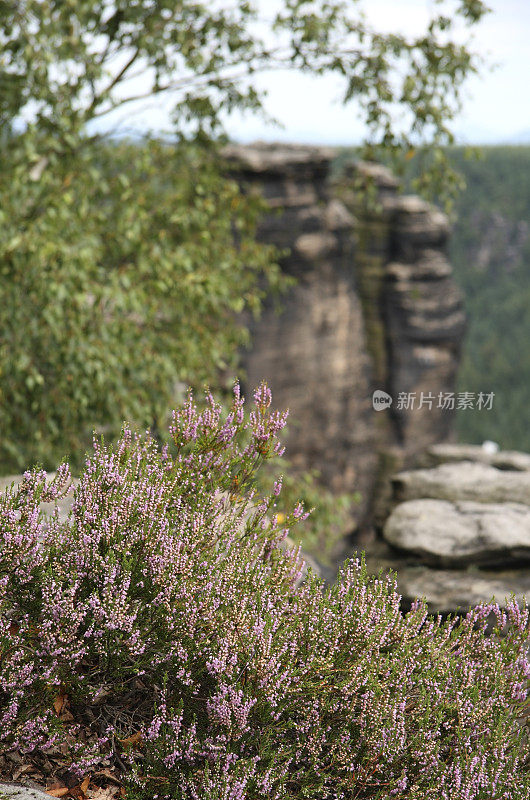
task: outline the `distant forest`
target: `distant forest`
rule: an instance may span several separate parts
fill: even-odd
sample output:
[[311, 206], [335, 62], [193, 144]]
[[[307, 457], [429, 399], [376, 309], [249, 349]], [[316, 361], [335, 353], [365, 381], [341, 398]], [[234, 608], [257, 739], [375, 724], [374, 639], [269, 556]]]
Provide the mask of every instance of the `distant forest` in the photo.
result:
[[465, 177], [468, 186], [455, 202], [456, 219], [450, 245], [450, 257], [457, 281], [464, 293], [468, 318], [468, 325], [457, 391], [496, 392], [492, 411], [460, 411], [457, 418], [457, 433], [461, 441], [479, 443], [486, 439], [493, 439], [504, 449], [530, 449], [530, 146], [499, 146], [481, 148], [481, 159], [466, 159], [464, 148], [456, 148], [452, 151], [455, 165]]

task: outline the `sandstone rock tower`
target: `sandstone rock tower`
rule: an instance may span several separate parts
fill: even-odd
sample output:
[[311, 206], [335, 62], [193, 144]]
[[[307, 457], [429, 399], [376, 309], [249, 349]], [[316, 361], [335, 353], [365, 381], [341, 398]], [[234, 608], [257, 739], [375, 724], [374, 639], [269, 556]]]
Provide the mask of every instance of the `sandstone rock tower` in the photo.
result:
[[[460, 295], [452, 279], [452, 270], [443, 252], [450, 231], [446, 216], [417, 197], [400, 195], [398, 182], [388, 170], [372, 164], [353, 164], [333, 181], [330, 173], [334, 152], [327, 148], [275, 145], [227, 147], [226, 156], [236, 177], [247, 190], [259, 190], [272, 209], [261, 222], [260, 239], [290, 250], [281, 265], [297, 282], [281, 300], [279, 312], [271, 300], [260, 319], [252, 323], [253, 347], [243, 356], [249, 387], [266, 377], [279, 407], [290, 407], [292, 420], [287, 441], [289, 459], [300, 468], [319, 468], [324, 483], [335, 491], [359, 491], [363, 501], [353, 509], [353, 521], [361, 531], [377, 513], [384, 495], [385, 473], [408, 465], [417, 453], [450, 437], [452, 410], [438, 408], [438, 395], [453, 392], [465, 319]], [[390, 409], [374, 412], [371, 392], [382, 389], [394, 398]], [[397, 408], [399, 393], [417, 393], [414, 409]], [[359, 182], [370, 185], [371, 203], [355, 189]]]

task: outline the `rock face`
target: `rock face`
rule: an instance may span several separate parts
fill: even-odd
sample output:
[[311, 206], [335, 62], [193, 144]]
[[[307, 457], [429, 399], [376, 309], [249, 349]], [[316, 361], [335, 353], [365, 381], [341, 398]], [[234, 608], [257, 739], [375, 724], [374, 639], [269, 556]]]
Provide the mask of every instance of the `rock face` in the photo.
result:
[[281, 312], [270, 302], [259, 320], [251, 323], [252, 348], [243, 358], [249, 388], [265, 378], [271, 387], [276, 406], [289, 408], [292, 422], [287, 431], [287, 457], [299, 469], [319, 469], [325, 484], [337, 492], [358, 491], [364, 496], [366, 509], [377, 464], [375, 423], [371, 403], [372, 373], [354, 264], [354, 218], [342, 203], [330, 195], [327, 180], [333, 152], [323, 148], [265, 147], [233, 148], [228, 151], [241, 184], [259, 189], [275, 213], [265, 216], [259, 232], [261, 239], [291, 251], [282, 261], [283, 270], [296, 278], [296, 284], [281, 300]]
[[50, 800], [50, 795], [39, 789], [19, 786], [12, 784], [4, 784], [0, 783], [0, 800], [5, 797], [11, 800]]
[[425, 596], [432, 612], [451, 613], [494, 598], [502, 605], [513, 593], [520, 603], [530, 596], [530, 456], [524, 453], [496, 452], [494, 448], [448, 444], [431, 447], [422, 457], [422, 463], [436, 466], [399, 473], [393, 479], [393, 509], [383, 527], [384, 543], [379, 543], [371, 558], [372, 571], [381, 566], [397, 571], [399, 587], [406, 606], [417, 596]]
[[[439, 397], [453, 392], [465, 322], [461, 295], [452, 278], [452, 269], [444, 253], [450, 231], [447, 216], [418, 197], [398, 195], [398, 182], [383, 168], [361, 163], [347, 168], [337, 187], [338, 194], [358, 219], [358, 237], [360, 245], [355, 267], [360, 276], [359, 282], [369, 341], [374, 361], [374, 375], [381, 388], [392, 396], [394, 402], [388, 412], [386, 438], [403, 450], [403, 463], [410, 463], [431, 444], [445, 441], [450, 436], [453, 414], [439, 402]], [[375, 182], [380, 206], [374, 210], [359, 202], [359, 196], [352, 187], [358, 179]], [[399, 401], [410, 395], [410, 403]]]
[[512, 502], [530, 505], [530, 471], [514, 471], [502, 470], [486, 464], [464, 461], [453, 463], [443, 464], [430, 469], [421, 469], [400, 473], [393, 478], [395, 498], [400, 501], [410, 500], [425, 497], [446, 500], [467, 500], [482, 503], [503, 503]]
[[[231, 146], [224, 152], [235, 176], [248, 191], [258, 190], [272, 207], [259, 228], [260, 239], [291, 251], [281, 262], [283, 270], [298, 281], [281, 300], [281, 312], [271, 303], [258, 321], [251, 322], [252, 346], [243, 359], [249, 388], [267, 378], [277, 405], [290, 408], [293, 422], [288, 432], [287, 456], [299, 469], [319, 469], [324, 483], [335, 492], [361, 492], [362, 502], [352, 509], [352, 518], [362, 527], [373, 513], [386, 467], [407, 466], [421, 450], [450, 436], [452, 410], [428, 407], [398, 408], [399, 393], [438, 394], [453, 391], [464, 320], [461, 298], [452, 280], [451, 269], [443, 253], [449, 230], [446, 216], [418, 198], [399, 196], [397, 179], [384, 167], [363, 163], [349, 166], [338, 180], [330, 181], [330, 167], [334, 154], [330, 149], [290, 146]], [[366, 205], [354, 187], [359, 180], [374, 186], [379, 206]], [[373, 390], [384, 390], [394, 398], [390, 409], [374, 412], [372, 405]]]
[[518, 603], [523, 604], [530, 599], [530, 571], [512, 570], [495, 571], [475, 570], [437, 570], [419, 567], [404, 567], [398, 574], [400, 590], [408, 606], [415, 597], [426, 597], [431, 612], [443, 614], [454, 614], [458, 609], [465, 610], [481, 603], [488, 602], [493, 598], [502, 605], [513, 593]]
[[427, 499], [418, 499], [399, 504], [389, 518], [384, 529], [384, 537], [392, 546], [417, 554], [423, 561], [437, 566], [452, 567], [487, 564], [496, 566], [517, 563], [522, 560], [530, 562], [530, 507], [521, 504], [506, 503], [449, 502], [445, 500]]
[[499, 470], [516, 471], [530, 471], [530, 454], [516, 451], [498, 451], [498, 449], [477, 445], [460, 445], [447, 443], [430, 447], [422, 457], [423, 465], [427, 467], [434, 466], [445, 463], [468, 461], [491, 465]]

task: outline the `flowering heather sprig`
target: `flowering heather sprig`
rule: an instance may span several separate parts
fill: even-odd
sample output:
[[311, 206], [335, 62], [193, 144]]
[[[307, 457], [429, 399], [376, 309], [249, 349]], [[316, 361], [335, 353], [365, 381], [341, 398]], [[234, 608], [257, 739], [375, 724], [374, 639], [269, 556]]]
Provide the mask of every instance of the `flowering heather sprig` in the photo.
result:
[[[280, 518], [273, 510], [282, 485], [278, 479], [268, 497], [256, 497], [251, 486], [256, 468], [280, 448], [278, 436], [286, 417], [271, 410], [270, 392], [264, 384], [254, 394], [254, 409], [247, 419], [238, 385], [227, 416], [209, 395], [202, 411], [191, 398], [172, 416], [173, 447], [160, 452], [154, 440], [125, 429], [115, 448], [96, 443], [74, 492], [73, 508], [67, 522], [41, 516], [39, 504], [67, 490], [69, 474], [63, 466], [50, 487], [41, 472], [28, 473], [18, 490], [8, 491], [0, 501], [0, 754], [18, 748], [28, 761], [52, 750], [63, 753], [69, 771], [80, 777], [109, 763], [120, 771], [133, 800], [254, 800], [261, 797], [360, 800], [528, 800], [530, 789], [525, 728], [520, 723], [530, 681], [528, 611], [514, 603], [481, 605], [459, 620], [431, 618], [419, 600], [404, 617], [393, 577], [369, 579], [360, 560], [344, 565], [336, 585], [327, 588], [312, 575], [297, 588], [300, 564], [298, 553], [278, 547], [292, 524], [307, 514], [300, 504]], [[57, 696], [68, 699], [69, 715], [60, 715]], [[486, 628], [494, 617], [498, 630], [488, 637]]]

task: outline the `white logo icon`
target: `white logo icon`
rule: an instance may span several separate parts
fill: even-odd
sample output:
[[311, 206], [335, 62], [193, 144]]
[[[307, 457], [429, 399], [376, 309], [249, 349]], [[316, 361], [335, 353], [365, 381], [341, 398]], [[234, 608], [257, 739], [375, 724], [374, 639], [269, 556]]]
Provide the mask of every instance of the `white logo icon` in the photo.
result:
[[376, 390], [373, 392], [372, 401], [373, 409], [376, 411], [380, 411], [390, 407], [392, 403], [392, 397], [383, 390]]

